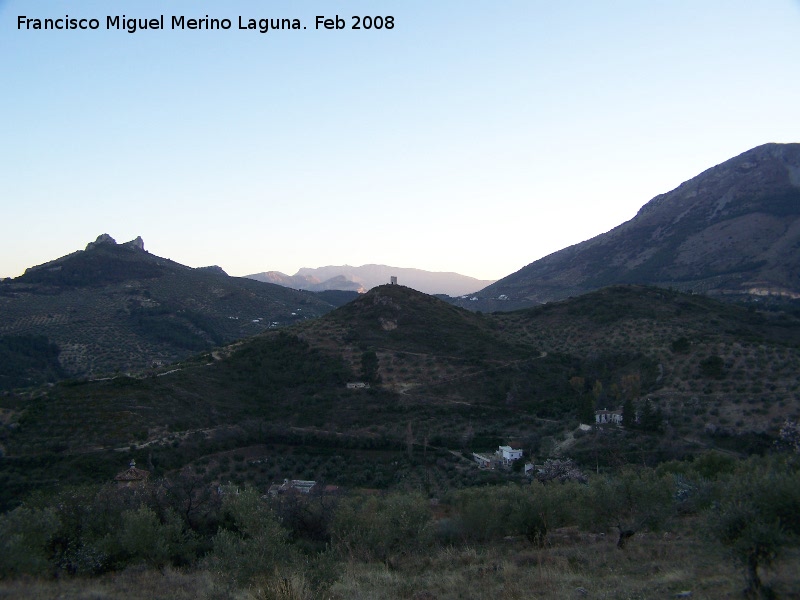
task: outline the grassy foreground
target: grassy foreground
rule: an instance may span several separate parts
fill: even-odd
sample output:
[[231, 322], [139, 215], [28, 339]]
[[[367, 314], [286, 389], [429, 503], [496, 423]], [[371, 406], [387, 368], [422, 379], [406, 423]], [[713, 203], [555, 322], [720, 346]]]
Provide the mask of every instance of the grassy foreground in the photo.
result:
[[[430, 552], [403, 557], [388, 563], [349, 561], [335, 564], [339, 575], [325, 592], [315, 591], [303, 576], [276, 577], [265, 576], [241, 588], [231, 588], [206, 570], [149, 569], [133, 566], [121, 572], [90, 578], [67, 578], [55, 581], [27, 578], [0, 582], [0, 598], [100, 600], [109, 599], [195, 598], [212, 600], [221, 598], [302, 600], [325, 597], [332, 600], [403, 599], [423, 600], [490, 599], [494, 600], [583, 598], [634, 599], [689, 597], [696, 599], [740, 598], [745, 580], [729, 561], [692, 533], [694, 520], [688, 519], [672, 532], [637, 534], [623, 550], [616, 548], [616, 531], [591, 535], [574, 528], [562, 528], [549, 533], [546, 546], [540, 548], [517, 538], [489, 544], [439, 548]], [[778, 598], [800, 598], [800, 553], [792, 553], [773, 569], [764, 571], [762, 576]]]

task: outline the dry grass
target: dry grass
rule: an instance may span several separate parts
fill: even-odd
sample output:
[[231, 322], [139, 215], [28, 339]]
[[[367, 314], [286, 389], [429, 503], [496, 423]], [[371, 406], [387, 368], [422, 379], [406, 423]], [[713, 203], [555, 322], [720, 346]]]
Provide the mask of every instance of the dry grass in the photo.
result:
[[[716, 600], [742, 597], [743, 579], [731, 563], [694, 537], [684, 534], [637, 534], [623, 552], [616, 547], [616, 536], [588, 534], [569, 528], [552, 533], [548, 546], [540, 549], [516, 539], [492, 545], [441, 548], [425, 554], [396, 557], [386, 563], [342, 563], [340, 576], [326, 592], [314, 592], [303, 575], [270, 578], [243, 590], [232, 590], [217, 582], [205, 571], [184, 572], [169, 570], [163, 572], [133, 568], [124, 572], [91, 579], [67, 579], [56, 581], [25, 579], [0, 582], [0, 599], [52, 600], [165, 599], [315, 600], [455, 600], [459, 599], [514, 600], [580, 598], [641, 600], [678, 597], [684, 592], [690, 592], [692, 600]], [[772, 585], [779, 598], [800, 598], [800, 552], [795, 552], [778, 564], [774, 570], [761, 573], [765, 583]]]
[[[743, 582], [738, 572], [721, 557], [711, 553], [696, 539], [651, 534], [637, 535], [624, 551], [618, 550], [614, 536], [580, 536], [576, 539], [562, 537], [548, 547], [539, 549], [515, 541], [499, 546], [443, 549], [428, 557], [401, 560], [391, 566], [371, 564], [349, 564], [341, 578], [330, 590], [331, 598], [345, 600], [370, 598], [432, 600], [480, 599], [495, 600], [587, 598], [630, 599], [671, 598], [683, 592], [691, 592], [692, 599], [718, 599], [739, 597]], [[782, 597], [792, 597], [790, 590], [800, 587], [797, 561], [793, 560], [780, 571], [765, 574], [765, 580], [773, 584]]]
[[51, 600], [107, 600], [116, 599], [133, 600], [172, 599], [177, 600], [212, 599], [228, 597], [206, 572], [192, 572], [186, 573], [168, 569], [163, 573], [142, 568], [132, 568], [123, 572], [90, 579], [78, 578], [67, 578], [55, 581], [49, 581], [27, 578], [11, 581], [0, 581], [0, 599]]

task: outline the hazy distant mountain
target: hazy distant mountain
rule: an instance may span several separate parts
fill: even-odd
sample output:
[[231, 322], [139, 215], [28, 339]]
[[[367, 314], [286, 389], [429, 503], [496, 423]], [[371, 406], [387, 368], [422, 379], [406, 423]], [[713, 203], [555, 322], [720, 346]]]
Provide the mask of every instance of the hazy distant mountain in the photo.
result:
[[418, 269], [393, 267], [384, 265], [369, 264], [356, 267], [346, 265], [315, 268], [302, 268], [293, 276], [274, 271], [265, 272], [246, 276], [249, 278], [294, 288], [313, 291], [332, 290], [347, 290], [364, 292], [374, 287], [391, 282], [389, 277], [396, 276], [400, 284], [428, 294], [445, 294], [455, 296], [474, 292], [491, 284], [494, 280], [481, 280], [451, 272], [431, 272]]
[[[0, 389], [55, 379], [63, 375], [80, 376], [106, 372], [136, 370], [185, 358], [197, 352], [284, 325], [325, 314], [346, 299], [339, 298], [323, 299], [316, 294], [226, 275], [220, 267], [191, 268], [145, 251], [141, 238], [120, 245], [105, 233], [83, 250], [26, 270], [22, 276], [0, 282], [0, 353], [6, 368], [0, 371]], [[9, 368], [10, 360], [20, 368]]]
[[670, 192], [653, 198], [629, 221], [606, 233], [538, 260], [482, 290], [477, 301], [463, 301], [464, 306], [492, 310], [535, 304], [577, 295], [612, 284], [625, 283], [649, 284], [716, 295], [756, 296], [770, 294], [793, 298], [800, 296], [800, 144], [767, 144], [744, 153], [704, 172]]
[[347, 291], [362, 293], [366, 291], [364, 287], [358, 282], [350, 280], [341, 275], [322, 281], [312, 276], [296, 275], [292, 276], [276, 271], [269, 271], [261, 273], [249, 275], [245, 277], [255, 280], [291, 288], [317, 292], [334, 290]]

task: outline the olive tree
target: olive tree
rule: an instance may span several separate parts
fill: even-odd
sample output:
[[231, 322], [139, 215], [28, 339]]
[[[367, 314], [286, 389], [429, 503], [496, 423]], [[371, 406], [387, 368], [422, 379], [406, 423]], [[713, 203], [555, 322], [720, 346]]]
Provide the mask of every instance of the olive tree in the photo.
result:
[[752, 598], [772, 597], [771, 591], [762, 582], [759, 569], [773, 564], [788, 547], [797, 546], [800, 541], [800, 474], [795, 463], [781, 462], [765, 465], [760, 461], [751, 460], [746, 463], [746, 469], [720, 485], [719, 495], [721, 499], [709, 512], [707, 518], [707, 528], [712, 537], [720, 543], [730, 557], [741, 566], [746, 581], [745, 596]]

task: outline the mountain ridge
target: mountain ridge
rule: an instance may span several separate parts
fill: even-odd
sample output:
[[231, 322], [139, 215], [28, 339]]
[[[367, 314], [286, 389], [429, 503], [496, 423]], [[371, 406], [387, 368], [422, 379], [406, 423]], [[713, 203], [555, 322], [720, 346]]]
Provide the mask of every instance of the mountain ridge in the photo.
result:
[[[800, 267], [800, 144], [766, 144], [750, 150], [702, 172], [671, 191], [655, 197], [642, 206], [635, 217], [604, 233], [546, 256], [499, 280], [478, 293], [480, 302], [462, 303], [469, 308], [499, 310], [537, 304], [576, 295], [612, 284], [647, 284], [726, 296], [753, 296], [773, 294], [794, 298], [800, 297], [800, 282], [795, 275]], [[490, 301], [504, 295], [511, 301], [504, 304]]]
[[474, 292], [491, 284], [494, 280], [482, 280], [453, 272], [436, 272], [413, 268], [396, 267], [371, 263], [359, 266], [341, 265], [337, 266], [331, 265], [314, 268], [303, 267], [293, 276], [275, 271], [269, 271], [245, 276], [246, 277], [295, 288], [313, 291], [332, 290], [332, 289], [365, 292], [373, 288], [390, 282], [391, 277], [397, 277], [399, 283], [428, 294], [444, 294], [456, 296]]
[[[0, 344], [42, 350], [41, 362], [49, 361], [46, 380], [59, 370], [52, 363], [52, 344], [57, 344], [59, 367], [70, 377], [82, 377], [117, 371], [138, 370], [187, 358], [193, 353], [304, 319], [318, 317], [351, 298], [327, 297], [243, 278], [230, 277], [219, 267], [192, 268], [147, 252], [141, 237], [120, 245], [106, 233], [80, 250], [27, 269], [20, 277], [0, 281]], [[42, 383], [35, 375], [31, 375], [29, 384]], [[45, 337], [46, 342], [29, 336]]]

